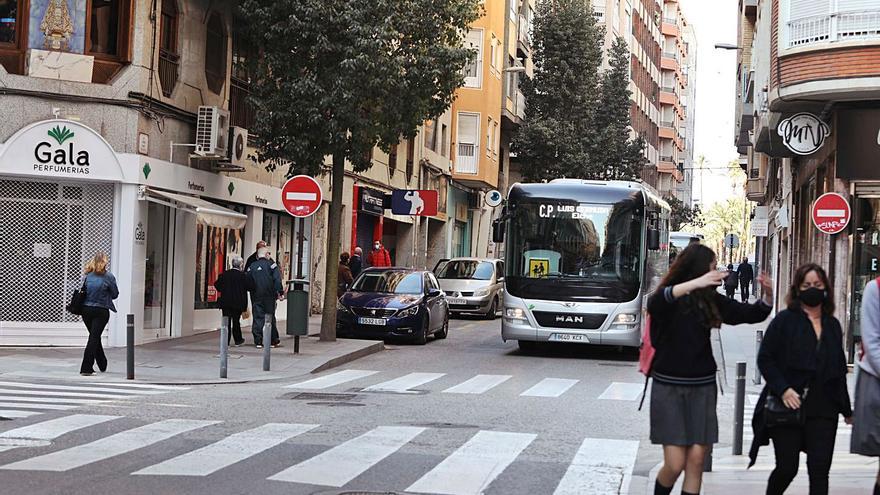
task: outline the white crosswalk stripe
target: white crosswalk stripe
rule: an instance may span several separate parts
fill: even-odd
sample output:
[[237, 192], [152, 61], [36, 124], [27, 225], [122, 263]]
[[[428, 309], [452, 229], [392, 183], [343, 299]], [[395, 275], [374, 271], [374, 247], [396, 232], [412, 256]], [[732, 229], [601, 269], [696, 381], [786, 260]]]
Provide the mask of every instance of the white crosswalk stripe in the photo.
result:
[[74, 414], [6, 431], [0, 434], [0, 438], [5, 439], [23, 439], [46, 440], [53, 440], [65, 434], [81, 429], [96, 425], [119, 418], [121, 416], [103, 415], [79, 414]]
[[36, 415], [43, 414], [42, 412], [34, 411], [12, 410], [0, 410], [0, 417], [11, 418], [25, 418], [30, 417]]
[[445, 393], [472, 394], [482, 394], [513, 377], [510, 375], [476, 375], [475, 377], [443, 391]]
[[559, 397], [576, 384], [580, 380], [573, 379], [545, 378], [535, 385], [521, 394], [521, 396], [536, 397]]
[[379, 371], [363, 370], [355, 370], [354, 369], [341, 371], [324, 376], [287, 386], [284, 388], [319, 390], [346, 383], [376, 374]]
[[638, 399], [641, 395], [644, 388], [644, 384], [634, 383], [630, 383], [612, 382], [598, 398], [604, 400], [622, 400], [633, 401]]
[[408, 374], [398, 378], [367, 387], [362, 391], [372, 392], [417, 393], [411, 389], [438, 379], [446, 375], [443, 373], [419, 373], [417, 372]]
[[629, 483], [638, 453], [639, 441], [586, 438], [582, 444], [563, 478], [555, 490], [554, 495], [567, 495], [619, 493], [629, 493]]
[[292, 424], [270, 423], [250, 430], [234, 434], [220, 441], [199, 449], [132, 473], [136, 475], [168, 475], [191, 476], [207, 476], [219, 470], [244, 460], [280, 444], [294, 437], [318, 427], [313, 424]]
[[325, 486], [339, 487], [343, 486], [379, 462], [395, 452], [425, 430], [425, 428], [384, 426], [377, 428], [346, 442], [312, 458], [271, 476], [269, 480], [303, 483]]
[[486, 431], [480, 431], [465, 444], [445, 459], [437, 466], [405, 490], [412, 492], [456, 495], [479, 494], [501, 474], [537, 436], [533, 434]]
[[86, 444], [0, 466], [4, 470], [22, 470], [63, 472], [100, 461], [146, 447], [183, 433], [217, 423], [218, 421], [175, 419], [169, 419], [112, 435]]
[[48, 384], [0, 381], [0, 387], [7, 387], [31, 389], [35, 390], [46, 391], [55, 395], [59, 395], [56, 391], [72, 391], [95, 392], [109, 392], [126, 395], [127, 394], [141, 395], [162, 394], [168, 392], [163, 390], [127, 390], [117, 387], [83, 386], [76, 386]]
[[33, 403], [13, 402], [0, 402], [0, 407], [9, 408], [19, 408], [27, 410], [70, 410], [80, 406], [74, 405], [52, 404]]

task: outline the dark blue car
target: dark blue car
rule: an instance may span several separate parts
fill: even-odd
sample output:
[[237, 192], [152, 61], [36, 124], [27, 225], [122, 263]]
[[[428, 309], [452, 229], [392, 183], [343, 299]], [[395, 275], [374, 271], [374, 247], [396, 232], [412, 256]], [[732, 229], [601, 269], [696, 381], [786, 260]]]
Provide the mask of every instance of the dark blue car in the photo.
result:
[[429, 335], [441, 340], [448, 336], [448, 303], [432, 272], [398, 268], [371, 268], [362, 272], [349, 290], [337, 302], [337, 335], [342, 336], [364, 337], [385, 339], [394, 338], [405, 338], [424, 345]]

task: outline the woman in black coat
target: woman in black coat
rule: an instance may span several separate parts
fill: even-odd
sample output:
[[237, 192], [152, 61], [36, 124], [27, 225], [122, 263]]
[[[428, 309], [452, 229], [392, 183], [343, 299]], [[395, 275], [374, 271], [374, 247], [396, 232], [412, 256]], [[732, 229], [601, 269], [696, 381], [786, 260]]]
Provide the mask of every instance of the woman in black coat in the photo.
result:
[[[770, 495], [782, 495], [798, 472], [800, 451], [806, 452], [811, 495], [828, 495], [828, 480], [838, 423], [838, 415], [842, 415], [851, 424], [852, 409], [846, 382], [847, 367], [843, 347], [841, 325], [833, 315], [834, 306], [830, 297], [831, 287], [825, 271], [820, 266], [811, 263], [801, 266], [796, 272], [787, 299], [788, 309], [780, 312], [768, 326], [757, 359], [759, 368], [767, 383], [759, 399], [753, 418], [754, 440], [750, 451], [751, 465], [755, 462], [759, 448], [773, 440], [776, 462], [776, 467], [770, 476], [766, 493]], [[780, 398], [786, 407], [792, 410], [802, 409], [803, 424], [789, 426], [771, 425], [767, 423], [764, 410], [768, 395]]]

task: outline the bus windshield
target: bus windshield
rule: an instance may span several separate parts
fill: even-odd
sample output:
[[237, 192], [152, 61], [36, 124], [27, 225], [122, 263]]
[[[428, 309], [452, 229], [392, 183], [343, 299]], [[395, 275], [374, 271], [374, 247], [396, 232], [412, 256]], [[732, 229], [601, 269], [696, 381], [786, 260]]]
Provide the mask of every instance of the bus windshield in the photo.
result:
[[546, 200], [539, 202], [520, 202], [509, 223], [506, 279], [507, 289], [512, 295], [525, 298], [601, 302], [625, 302], [637, 298], [641, 280], [641, 246], [644, 223], [642, 206], [631, 200], [622, 201], [615, 204], [593, 204], [559, 200]]

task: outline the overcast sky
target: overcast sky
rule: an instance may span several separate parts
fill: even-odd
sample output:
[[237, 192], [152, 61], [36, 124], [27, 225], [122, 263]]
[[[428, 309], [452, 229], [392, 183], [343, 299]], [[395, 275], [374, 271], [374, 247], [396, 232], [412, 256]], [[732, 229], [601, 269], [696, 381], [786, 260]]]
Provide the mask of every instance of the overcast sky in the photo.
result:
[[[706, 156], [706, 167], [723, 168], [732, 160], [739, 159], [734, 144], [734, 124], [736, 73], [736, 51], [715, 49], [715, 43], [737, 44], [737, 0], [679, 0], [685, 17], [695, 29], [698, 48], [696, 88], [696, 116], [695, 163], [700, 155]], [[694, 200], [705, 198], [702, 202], [706, 205], [725, 200], [733, 194], [732, 185], [725, 170], [694, 171]]]

